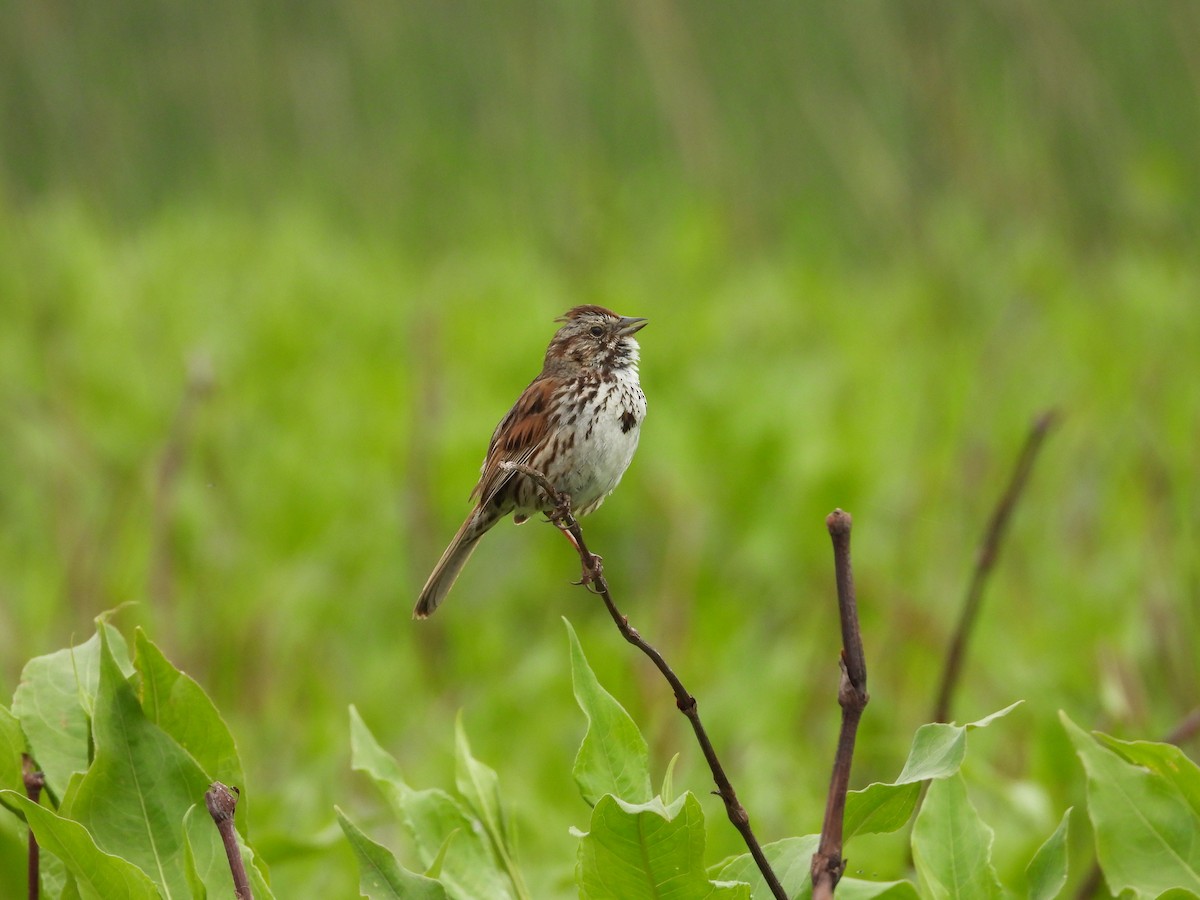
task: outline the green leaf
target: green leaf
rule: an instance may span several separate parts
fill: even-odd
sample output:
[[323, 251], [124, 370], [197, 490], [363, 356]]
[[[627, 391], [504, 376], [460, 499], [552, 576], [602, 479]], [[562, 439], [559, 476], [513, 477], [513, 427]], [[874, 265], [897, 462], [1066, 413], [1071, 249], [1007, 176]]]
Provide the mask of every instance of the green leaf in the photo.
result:
[[1153, 770], [1129, 763], [1086, 733], [1060, 711], [1059, 715], [1087, 774], [1088, 811], [1094, 830], [1098, 858], [1110, 890], [1116, 895], [1129, 891], [1136, 897], [1155, 897], [1167, 890], [1181, 888], [1200, 895], [1200, 817], [1181, 791], [1178, 778], [1168, 778]]
[[914, 862], [924, 888], [923, 896], [934, 898], [998, 898], [1004, 895], [991, 861], [993, 832], [979, 817], [968, 797], [964, 780], [957, 774], [951, 777], [934, 780], [930, 786], [914, 826], [912, 840]]
[[1100, 733], [1093, 733], [1096, 739], [1134, 765], [1142, 766], [1161, 776], [1174, 786], [1196, 814], [1200, 817], [1200, 767], [1184, 753], [1182, 749], [1174, 744], [1143, 741], [1128, 742]]
[[905, 825], [911, 817], [920, 794], [920, 782], [904, 784], [893, 784], [875, 783], [862, 790], [848, 792], [843, 822], [843, 842], [858, 834], [894, 832]]
[[1056, 829], [1037, 851], [1026, 869], [1030, 900], [1051, 900], [1059, 895], [1067, 880], [1068, 874], [1068, 854], [1069, 822], [1072, 809], [1068, 807]]
[[60, 860], [76, 881], [80, 896], [86, 900], [160, 900], [161, 896], [153, 881], [135, 864], [119, 856], [104, 852], [83, 826], [34, 803], [22, 794], [12, 791], [3, 791], [4, 803], [22, 811], [40, 846]]
[[921, 726], [915, 734], [910, 751], [899, 777], [892, 783], [875, 783], [862, 790], [848, 792], [844, 817], [843, 840], [847, 841], [856, 834], [892, 832], [902, 827], [910, 818], [920, 795], [920, 783], [927, 780], [945, 778], [957, 773], [965, 757], [968, 732], [988, 725], [1011, 712], [1024, 701], [1019, 701], [982, 719], [963, 725], [936, 723]]
[[[811, 861], [819, 843], [819, 834], [800, 837], [794, 837], [763, 845], [762, 849], [773, 871], [788, 895], [795, 900], [811, 896]], [[717, 876], [721, 881], [748, 883], [751, 887], [751, 897], [756, 898], [770, 898], [771, 894], [756, 862], [748, 852], [730, 860], [722, 865]]]
[[[211, 700], [197, 682], [174, 667], [139, 627], [135, 632], [135, 668], [140, 675], [139, 694], [145, 716], [169, 735], [186, 751], [206, 774], [210, 782], [219, 781], [226, 785], [244, 787], [245, 777], [232, 735]], [[244, 794], [237, 803], [236, 820], [241, 831], [247, 831], [247, 802]]]
[[207, 900], [208, 890], [206, 883], [207, 872], [202, 873], [200, 868], [205, 868], [197, 859], [188, 833], [197, 807], [193, 806], [186, 813], [184, 819], [184, 856], [185, 872], [191, 892], [192, 900]]
[[[60, 811], [85, 826], [101, 848], [133, 862], [154, 879], [166, 897], [187, 897], [190, 893], [184, 863], [183, 816], [190, 807], [202, 799], [210, 782], [194, 760], [163, 731], [147, 720], [134, 693], [112, 655], [106, 631], [101, 631], [100, 663], [93, 724], [95, 760]], [[220, 842], [213, 828], [212, 840]]]
[[373, 841], [347, 818], [341, 810], [335, 807], [339, 823], [354, 852], [360, 872], [360, 893], [371, 900], [446, 900], [449, 896], [442, 884], [436, 880], [409, 871], [400, 866], [392, 853], [381, 845]]
[[398, 786], [406, 787], [396, 761], [380, 744], [362, 719], [355, 706], [350, 706], [351, 767], [356, 771], [360, 771], [369, 776], [384, 792], [387, 799], [391, 800], [389, 793]]
[[90, 714], [98, 681], [100, 641], [98, 633], [83, 644], [31, 659], [25, 666], [13, 699], [13, 712], [19, 720], [33, 757], [45, 775], [47, 787], [55, 798], [62, 798], [72, 773], [86, 771], [90, 762], [89, 751]]
[[522, 875], [514, 860], [514, 837], [500, 798], [498, 778], [494, 770], [473, 757], [463, 725], [461, 711], [456, 719], [456, 785], [460, 794], [466, 801], [471, 811], [482, 823], [491, 841], [493, 849], [510, 878], [516, 897], [527, 898], [528, 894]]
[[24, 790], [22, 755], [26, 750], [25, 739], [18, 720], [6, 707], [0, 706], [0, 789], [8, 789], [20, 792]]
[[1015, 710], [1024, 701], [1018, 701], [979, 720], [961, 725], [939, 723], [927, 724], [918, 729], [909, 756], [896, 783], [900, 784], [949, 777], [958, 771], [966, 752], [966, 736], [969, 731], [985, 727]]
[[657, 798], [641, 804], [629, 803], [610, 794], [601, 798], [593, 808], [589, 832], [582, 835], [579, 849], [577, 874], [581, 897], [587, 900], [657, 900], [668, 897], [672, 900], [711, 898], [725, 900], [750, 900], [748, 885], [721, 884], [708, 880], [703, 861], [705, 837], [702, 807], [694, 795], [687, 792], [668, 808]]
[[380, 746], [355, 709], [351, 705], [351, 768], [368, 774], [411, 833], [423, 868], [432, 865], [450, 834], [461, 830], [446, 852], [440, 880], [454, 896], [494, 898], [500, 900], [513, 897], [510, 879], [499, 867], [488, 840], [484, 835], [484, 826], [447, 793], [439, 790], [414, 790], [402, 779], [396, 760]]
[[588, 727], [574, 763], [573, 774], [585, 802], [593, 806], [606, 794], [612, 794], [634, 803], [648, 802], [652, 796], [648, 759], [648, 747], [636, 725], [619, 703], [600, 684], [588, 664], [572, 625], [564, 618], [569, 635], [573, 689], [578, 703], [588, 721]]
[[[41, 896], [61, 900], [79, 900], [81, 893], [75, 878], [69, 871], [61, 859], [52, 852], [40, 853], [40, 874]], [[0, 803], [4, 802], [0, 796]]]
[[669, 804], [673, 802], [675, 798], [674, 793], [673, 778], [674, 770], [680, 755], [679, 753], [675, 753], [669, 761], [664, 776], [660, 796], [665, 804]]
[[428, 878], [432, 879], [436, 879], [440, 878], [446, 855], [452, 843], [459, 833], [456, 829], [448, 834], [432, 863], [428, 866], [423, 874]]

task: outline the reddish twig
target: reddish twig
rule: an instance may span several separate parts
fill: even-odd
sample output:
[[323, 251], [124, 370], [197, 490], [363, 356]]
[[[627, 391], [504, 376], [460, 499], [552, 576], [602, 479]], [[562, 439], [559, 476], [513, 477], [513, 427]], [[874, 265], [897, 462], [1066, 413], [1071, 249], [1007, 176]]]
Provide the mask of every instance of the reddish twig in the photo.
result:
[[231, 870], [236, 900], [252, 900], [252, 895], [236, 833], [234, 819], [238, 796], [236, 786], [232, 791], [220, 782], [214, 782], [205, 794], [205, 802], [209, 813], [217, 827], [223, 843]]
[[752, 830], [747, 812], [738, 799], [701, 721], [696, 701], [658, 651], [641, 637], [639, 633], [620, 612], [612, 599], [599, 557], [588, 550], [580, 527], [571, 510], [570, 497], [560, 491], [539, 471], [527, 465], [510, 463], [505, 466], [522, 473], [536, 483], [556, 505], [548, 517], [571, 541], [579, 555], [582, 567], [581, 583], [600, 596], [623, 638], [643, 652], [654, 664], [669, 684], [674, 694], [677, 707], [689, 720], [718, 789], [715, 793], [723, 800], [729, 819], [741, 835], [766, 883], [776, 900], [787, 900], [787, 895]]
[[[28, 900], [38, 900], [40, 889], [40, 849], [32, 828], [30, 826], [28, 838]], [[27, 797], [35, 804], [39, 803], [41, 791], [45, 786], [44, 773], [36, 769], [33, 759], [27, 754], [22, 754], [22, 774]]]
[[996, 562], [1011, 515], [1027, 483], [1035, 461], [1046, 436], [1059, 419], [1058, 411], [1052, 410], [1041, 413], [1035, 418], [1016, 464], [1007, 488], [994, 509], [982, 542], [961, 614], [948, 653], [932, 718], [933, 722], [945, 722], [949, 720], [953, 695], [959, 682], [967, 644], [980, 608], [985, 584]]
[[859, 625], [850, 554], [851, 515], [837, 508], [825, 521], [833, 543], [838, 602], [840, 613], [843, 650], [839, 662], [841, 673], [838, 700], [842, 710], [842, 720], [819, 845], [812, 859], [813, 898], [832, 898], [834, 890], [845, 869], [846, 862], [842, 856], [844, 812], [857, 730], [863, 712], [869, 700], [865, 659]]

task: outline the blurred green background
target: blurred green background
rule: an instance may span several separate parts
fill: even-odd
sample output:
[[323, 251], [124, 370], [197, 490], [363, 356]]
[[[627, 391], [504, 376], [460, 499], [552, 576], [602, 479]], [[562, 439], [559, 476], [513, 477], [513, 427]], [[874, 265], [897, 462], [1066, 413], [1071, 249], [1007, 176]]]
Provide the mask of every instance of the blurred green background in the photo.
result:
[[[569, 773], [583, 725], [571, 695], [562, 615], [571, 618], [599, 675], [645, 729], [658, 771], [679, 751], [676, 787], [706, 794], [710, 776], [663, 682], [617, 635], [598, 601], [568, 584], [578, 566], [565, 542], [543, 524], [495, 529], [433, 621], [409, 621], [418, 588], [464, 515], [491, 428], [537, 370], [556, 315], [582, 301], [651, 319], [641, 338], [649, 413], [639, 454], [620, 489], [584, 527], [624, 610], [685, 678], [763, 841], [818, 830], [837, 726], [837, 622], [825, 514], [838, 505], [855, 514], [855, 561], [872, 693], [855, 760], [855, 785], [896, 776], [913, 729], [925, 720], [980, 535], [1034, 414], [1053, 405], [1065, 415], [1038, 465], [988, 594], [955, 712], [966, 721], [1025, 697], [1024, 710], [977, 739], [974, 799], [997, 829], [1002, 875], [1017, 871], [1083, 787], [1054, 712], [1127, 736], [1158, 737], [1199, 702], [1200, 652], [1200, 4], [1105, 0], [858, 3], [291, 3], [15, 0], [0, 7], [0, 688], [8, 697], [26, 659], [88, 636], [95, 614], [131, 600], [117, 624], [139, 624], [212, 693], [238, 738], [256, 807], [252, 832], [281, 896], [354, 896], [357, 874], [333, 824], [333, 802], [401, 849], [382, 805], [348, 769], [347, 704], [355, 703], [416, 786], [451, 784], [453, 719], [460, 708], [476, 755], [496, 768], [521, 824], [524, 868], [536, 896], [573, 896], [574, 826], [588, 820]], [[852, 874], [896, 878], [906, 868], [896, 839], [850, 846]], [[706, 799], [713, 860], [742, 849], [717, 800]]]

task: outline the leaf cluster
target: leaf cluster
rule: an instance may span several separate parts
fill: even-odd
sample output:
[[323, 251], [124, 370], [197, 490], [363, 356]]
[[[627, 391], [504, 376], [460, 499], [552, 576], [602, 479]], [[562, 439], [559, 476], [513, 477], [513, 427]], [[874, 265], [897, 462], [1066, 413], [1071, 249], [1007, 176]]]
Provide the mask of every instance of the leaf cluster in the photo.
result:
[[[195, 898], [232, 896], [232, 877], [220, 836], [204, 807], [204, 794], [213, 781], [243, 785], [243, 770], [232, 735], [200, 685], [172, 665], [141, 629], [135, 630], [132, 652], [123, 635], [101, 618], [96, 634], [84, 643], [30, 660], [24, 670], [10, 710], [0, 706], [0, 801], [27, 824], [41, 848], [42, 898]], [[266, 866], [243, 839], [241, 848], [255, 898], [272, 898]], [[46, 789], [39, 804], [25, 795], [21, 754], [27, 753], [43, 771]], [[243, 836], [248, 830], [248, 808], [244, 800], [237, 809], [237, 823]], [[9, 884], [13, 873], [3, 873], [0, 882]]]
[[[42, 850], [41, 896], [51, 898], [154, 898], [230, 896], [232, 884], [224, 849], [201, 801], [212, 780], [241, 785], [244, 774], [232, 736], [200, 685], [171, 664], [140, 628], [130, 643], [102, 617], [95, 635], [81, 644], [29, 661], [10, 708], [0, 707], [0, 802], [35, 835]], [[748, 900], [771, 896], [750, 854], [714, 861], [707, 858], [704, 802], [692, 791], [675, 792], [672, 761], [655, 793], [645, 738], [619, 702], [600, 684], [568, 622], [570, 665], [575, 697], [588, 723], [572, 771], [588, 815], [576, 836], [575, 890], [589, 900], [724, 898]], [[1018, 703], [966, 725], [930, 724], [917, 729], [906, 761], [896, 779], [849, 793], [844, 838], [901, 832], [906, 826], [916, 875], [912, 880], [841, 879], [837, 893], [850, 898], [1001, 897], [1019, 893], [1038, 900], [1062, 896], [1071, 876], [1071, 808], [1029, 861], [1023, 884], [1002, 884], [992, 861], [993, 831], [976, 810], [964, 770], [970, 732], [1010, 717]], [[413, 869], [338, 808], [337, 819], [359, 865], [361, 894], [369, 898], [488, 898], [526, 900], [532, 896], [520, 868], [517, 831], [496, 772], [473, 755], [461, 717], [456, 728], [454, 791], [413, 787], [352, 706], [349, 719], [352, 767], [370, 778], [407, 834]], [[1178, 747], [1086, 732], [1061, 713], [1061, 722], [1087, 777], [1087, 821], [1074, 823], [1093, 830], [1096, 857], [1110, 889], [1123, 897], [1184, 897], [1200, 894], [1200, 771]], [[763, 849], [789, 897], [810, 896], [809, 866], [819, 836], [805, 835], [774, 841]], [[249, 845], [246, 801], [237, 810], [238, 839], [255, 897], [272, 898], [266, 865]], [[22, 754], [37, 760], [47, 788], [38, 803], [23, 791]]]

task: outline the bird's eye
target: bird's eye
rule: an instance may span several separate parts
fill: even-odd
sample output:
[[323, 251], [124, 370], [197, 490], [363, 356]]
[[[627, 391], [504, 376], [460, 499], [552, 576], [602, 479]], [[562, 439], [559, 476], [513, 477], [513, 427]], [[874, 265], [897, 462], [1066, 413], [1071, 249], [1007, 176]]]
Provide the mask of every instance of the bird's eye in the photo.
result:
[[603, 332], [603, 328], [597, 325], [590, 328], [590, 334], [596, 337], [602, 336]]

